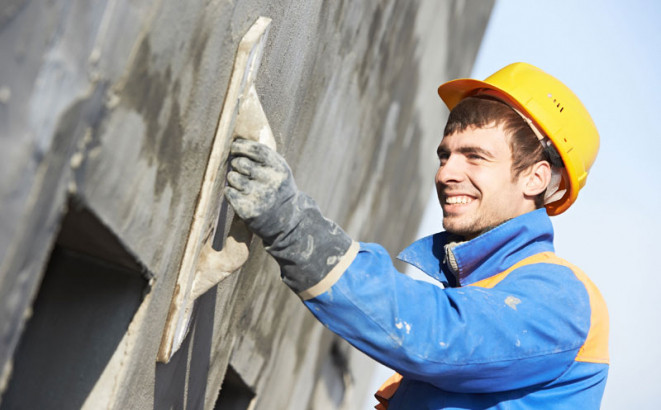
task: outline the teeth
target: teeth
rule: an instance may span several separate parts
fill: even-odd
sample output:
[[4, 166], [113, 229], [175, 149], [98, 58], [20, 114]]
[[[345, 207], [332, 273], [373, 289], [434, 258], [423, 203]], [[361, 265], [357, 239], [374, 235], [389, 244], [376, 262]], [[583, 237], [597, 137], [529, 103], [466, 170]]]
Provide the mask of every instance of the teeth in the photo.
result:
[[449, 196], [451, 197], [446, 197], [446, 201], [444, 201], [448, 204], [466, 204], [472, 202], [472, 198], [471, 198], [467, 196]]

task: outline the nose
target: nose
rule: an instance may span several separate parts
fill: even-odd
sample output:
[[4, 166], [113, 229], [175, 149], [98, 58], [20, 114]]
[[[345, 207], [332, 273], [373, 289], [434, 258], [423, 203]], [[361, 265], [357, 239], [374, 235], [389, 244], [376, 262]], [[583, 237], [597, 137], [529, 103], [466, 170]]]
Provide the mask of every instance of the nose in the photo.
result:
[[451, 155], [443, 160], [442, 164], [440, 165], [435, 177], [436, 185], [441, 184], [445, 185], [453, 183], [457, 183], [463, 181], [464, 175], [463, 168], [460, 160], [457, 156]]

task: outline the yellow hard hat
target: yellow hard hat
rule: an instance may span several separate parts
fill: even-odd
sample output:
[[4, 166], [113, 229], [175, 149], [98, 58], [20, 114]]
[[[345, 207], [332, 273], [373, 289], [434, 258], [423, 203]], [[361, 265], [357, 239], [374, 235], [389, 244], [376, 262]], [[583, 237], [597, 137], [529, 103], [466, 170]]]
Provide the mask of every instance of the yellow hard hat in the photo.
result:
[[530, 118], [539, 129], [551, 140], [563, 161], [567, 180], [564, 180], [560, 188], [566, 190], [565, 194], [559, 199], [546, 205], [547, 213], [551, 215], [557, 215], [565, 211], [576, 200], [579, 190], [585, 185], [588, 172], [596, 157], [599, 147], [599, 137], [595, 124], [584, 106], [572, 91], [554, 77], [527, 63], [514, 63], [503, 68], [482, 81], [470, 79], [458, 79], [444, 83], [438, 89], [439, 95], [451, 111], [464, 98], [483, 94], [487, 94], [498, 98], [520, 111]]

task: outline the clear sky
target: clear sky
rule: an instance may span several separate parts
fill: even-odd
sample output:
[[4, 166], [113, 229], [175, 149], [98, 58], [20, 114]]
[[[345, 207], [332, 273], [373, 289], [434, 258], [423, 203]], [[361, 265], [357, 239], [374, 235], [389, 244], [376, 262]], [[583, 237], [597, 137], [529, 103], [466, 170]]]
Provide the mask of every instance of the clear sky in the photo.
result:
[[[584, 270], [599, 287], [608, 304], [611, 322], [610, 337], [611, 367], [602, 409], [661, 409], [661, 393], [658, 386], [661, 381], [661, 279], [655, 268], [657, 252], [661, 255], [661, 221], [657, 207], [661, 202], [661, 140], [657, 123], [661, 115], [661, 1], [579, 1], [557, 0], [549, 1], [499, 0], [494, 9], [472, 73], [473, 78], [483, 79], [511, 62], [522, 61], [536, 65], [561, 80], [577, 94], [593, 117], [601, 136], [600, 152], [576, 203], [564, 214], [553, 218], [556, 234], [556, 252]], [[431, 198], [419, 236], [441, 230], [441, 213], [434, 193]]]

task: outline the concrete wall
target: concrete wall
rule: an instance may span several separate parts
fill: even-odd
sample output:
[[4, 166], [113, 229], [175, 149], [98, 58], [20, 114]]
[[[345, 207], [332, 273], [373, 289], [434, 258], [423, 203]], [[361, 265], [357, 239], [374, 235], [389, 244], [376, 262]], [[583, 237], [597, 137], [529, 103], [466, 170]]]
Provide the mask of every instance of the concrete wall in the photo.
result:
[[300, 188], [312, 195], [328, 217], [338, 221], [355, 239], [380, 242], [394, 254], [411, 240], [432, 185], [436, 148], [446, 115], [434, 88], [447, 79], [468, 74], [489, 16], [492, 2], [419, 0], [321, 1], [297, 0], [200, 1], [154, 0], [150, 1], [12, 0], [0, 4], [0, 326], [1, 408], [213, 408], [225, 378], [221, 399], [237, 408], [274, 409], [356, 408], [369, 378], [369, 360], [321, 327], [279, 279], [277, 265], [254, 240], [247, 265], [202, 296], [196, 303], [192, 324], [183, 346], [167, 365], [155, 360], [230, 74], [239, 40], [259, 15], [274, 19], [256, 85], [281, 153], [289, 160]]

